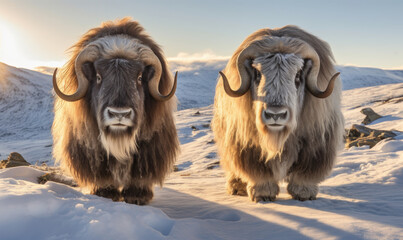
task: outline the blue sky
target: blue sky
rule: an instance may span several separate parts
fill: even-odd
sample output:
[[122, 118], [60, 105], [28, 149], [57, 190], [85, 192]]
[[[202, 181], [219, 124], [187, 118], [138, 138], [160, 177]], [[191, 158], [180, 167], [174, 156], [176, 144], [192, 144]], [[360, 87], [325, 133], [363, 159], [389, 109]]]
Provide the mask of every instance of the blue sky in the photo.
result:
[[403, 69], [403, 1], [346, 1], [317, 1], [313, 0], [303, 1], [279, 0], [275, 1], [205, 0], [196, 1], [192, 0], [154, 0], [132, 1], [115, 0], [111, 1], [47, 0], [0, 0], [0, 61], [16, 66], [29, 67], [33, 65], [59, 65], [68, 58], [66, 50], [88, 30], [99, 25], [103, 21], [130, 16], [141, 23], [147, 31], [163, 48], [167, 57], [199, 55], [205, 53], [209, 56], [230, 56], [240, 43], [251, 33], [261, 28], [275, 28], [290, 24], [297, 25], [326, 41], [331, 45], [337, 64], [395, 69]]

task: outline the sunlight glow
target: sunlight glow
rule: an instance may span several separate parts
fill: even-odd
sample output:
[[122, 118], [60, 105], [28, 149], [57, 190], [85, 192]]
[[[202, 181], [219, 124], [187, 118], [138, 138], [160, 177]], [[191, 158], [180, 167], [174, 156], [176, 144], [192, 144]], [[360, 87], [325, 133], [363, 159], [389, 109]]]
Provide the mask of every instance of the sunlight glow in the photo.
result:
[[15, 65], [18, 63], [18, 59], [22, 57], [18, 47], [15, 35], [7, 25], [2, 22], [0, 22], [0, 61], [8, 64]]
[[0, 20], [0, 62], [16, 67], [21, 67], [30, 69], [34, 70], [35, 68], [40, 66], [53, 67], [58, 67], [62, 66], [64, 61], [40, 61], [36, 59], [32, 60], [32, 56], [29, 56], [29, 52], [24, 52], [27, 48], [26, 41], [24, 46], [23, 39], [15, 28], [11, 25], [7, 24], [7, 22]]
[[223, 60], [227, 60], [231, 57], [227, 56], [219, 56], [215, 54], [212, 50], [208, 49], [204, 51], [203, 52], [190, 54], [189, 53], [181, 52], [175, 57], [167, 57], [168, 61], [187, 62], [192, 62], [196, 61], [201, 62], [218, 61]]

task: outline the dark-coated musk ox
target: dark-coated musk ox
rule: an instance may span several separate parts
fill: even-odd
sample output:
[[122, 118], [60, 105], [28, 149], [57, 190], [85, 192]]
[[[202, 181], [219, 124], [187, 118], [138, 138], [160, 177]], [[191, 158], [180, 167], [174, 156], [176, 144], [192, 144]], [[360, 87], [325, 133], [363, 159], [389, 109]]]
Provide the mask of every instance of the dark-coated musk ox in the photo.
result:
[[93, 194], [140, 205], [149, 203], [153, 196], [153, 184], [162, 184], [167, 173], [172, 169], [179, 147], [173, 114], [176, 108], [176, 74], [174, 80], [168, 69], [167, 64], [161, 49], [145, 32], [139, 23], [126, 18], [118, 21], [103, 23], [100, 27], [89, 30], [72, 48], [72, 57], [53, 77], [53, 83], [56, 94], [54, 108], [55, 116], [52, 128], [54, 144], [53, 154], [55, 159], [60, 162], [62, 167], [68, 170], [81, 186], [90, 188]]
[[247, 37], [231, 57], [217, 84], [212, 125], [222, 164], [227, 176], [227, 187], [230, 194], [248, 195], [252, 201], [274, 201], [279, 192], [278, 183], [282, 180], [288, 182], [287, 192], [295, 199], [302, 200], [314, 200], [318, 193], [318, 185], [330, 172], [334, 164], [338, 148], [342, 146], [344, 120], [340, 108], [341, 90], [341, 82], [335, 70], [333, 57], [329, 45], [316, 37], [295, 26], [287, 26], [279, 29], [261, 29]]

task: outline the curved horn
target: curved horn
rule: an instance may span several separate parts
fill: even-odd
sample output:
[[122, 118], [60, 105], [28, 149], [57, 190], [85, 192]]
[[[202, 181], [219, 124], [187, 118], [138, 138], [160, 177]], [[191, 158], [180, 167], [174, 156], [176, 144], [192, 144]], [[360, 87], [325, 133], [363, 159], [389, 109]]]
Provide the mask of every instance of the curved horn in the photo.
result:
[[[227, 78], [223, 72], [221, 71], [219, 71], [220, 76], [221, 75], [223, 82], [224, 89], [227, 94], [232, 97], [239, 97], [245, 94], [250, 87], [250, 80], [249, 82], [249, 86], [243, 86], [242, 88], [242, 82], [240, 88], [237, 90], [232, 90], [229, 83]], [[247, 81], [246, 79], [245, 81]]]
[[307, 88], [310, 93], [314, 96], [318, 98], [325, 98], [331, 95], [333, 90], [335, 81], [340, 74], [340, 72], [338, 72], [334, 74], [330, 80], [327, 87], [325, 91], [323, 91], [319, 90], [316, 86], [316, 84], [312, 86], [307, 82]]
[[154, 69], [154, 74], [152, 78], [153, 79], [150, 79], [148, 83], [149, 91], [153, 98], [159, 101], [166, 101], [173, 97], [175, 93], [177, 84], [177, 75], [178, 73], [176, 72], [172, 89], [171, 89], [170, 93], [164, 96], [159, 91], [159, 85], [162, 74], [162, 68], [161, 63], [159, 59], [152, 51], [147, 49], [144, 53], [145, 53], [141, 58], [145, 65], [151, 65]]
[[314, 96], [318, 98], [325, 98], [331, 95], [333, 90], [335, 81], [340, 73], [338, 72], [333, 75], [328, 83], [326, 90], [322, 91], [318, 88], [317, 83], [317, 79], [319, 74], [320, 68], [320, 59], [317, 53], [312, 46], [301, 40], [298, 40], [301, 42], [295, 46], [298, 49], [295, 53], [299, 55], [305, 59], [311, 59], [313, 63], [312, 67], [310, 71], [307, 76], [306, 86], [309, 92]]
[[219, 73], [221, 76], [223, 80], [224, 89], [227, 94], [232, 97], [239, 97], [244, 95], [249, 89], [251, 85], [251, 80], [247, 72], [244, 64], [247, 59], [253, 59], [257, 57], [259, 53], [258, 49], [250, 45], [250, 46], [246, 48], [238, 55], [237, 62], [237, 67], [240, 80], [240, 87], [236, 90], [232, 90], [228, 81], [224, 73], [220, 71]]
[[321, 91], [317, 86], [317, 79], [320, 69], [320, 59], [316, 51], [308, 44], [305, 41], [298, 39], [286, 37], [270, 37], [264, 36], [254, 41], [239, 54], [237, 61], [238, 72], [241, 80], [241, 85], [238, 90], [234, 91], [229, 87], [228, 81], [223, 73], [220, 73], [223, 78], [224, 84], [224, 88], [228, 95], [235, 97], [239, 97], [246, 93], [250, 87], [251, 81], [244, 65], [245, 61], [250, 58], [255, 58], [263, 53], [270, 52], [274, 53], [278, 52], [287, 53], [294, 53], [299, 55], [305, 59], [312, 59], [313, 65], [307, 77], [307, 81], [306, 83], [308, 91], [314, 96], [320, 98], [325, 98], [331, 95], [334, 87], [334, 83], [339, 73], [334, 74], [330, 80], [325, 91]]
[[257, 39], [251, 43], [247, 47], [242, 50], [238, 56], [237, 61], [237, 66], [239, 77], [240, 77], [241, 85], [238, 90], [232, 90], [229, 85], [228, 81], [224, 74], [221, 71], [220, 73], [223, 79], [224, 84], [224, 88], [227, 94], [233, 97], [239, 97], [245, 94], [249, 89], [251, 85], [251, 80], [246, 70], [245, 63], [246, 59], [253, 59], [264, 53], [269, 52], [287, 52], [287, 48], [284, 48], [283, 38], [275, 37], [270, 37], [264, 36]]
[[87, 46], [84, 50], [80, 52], [75, 61], [75, 70], [77, 78], [77, 89], [75, 93], [71, 95], [67, 95], [62, 92], [59, 88], [57, 84], [56, 78], [57, 68], [53, 75], [53, 86], [56, 93], [63, 100], [71, 102], [76, 101], [84, 97], [88, 89], [89, 83], [88, 79], [87, 79], [82, 71], [82, 64], [86, 62], [92, 62], [98, 57], [99, 53], [97, 46]]

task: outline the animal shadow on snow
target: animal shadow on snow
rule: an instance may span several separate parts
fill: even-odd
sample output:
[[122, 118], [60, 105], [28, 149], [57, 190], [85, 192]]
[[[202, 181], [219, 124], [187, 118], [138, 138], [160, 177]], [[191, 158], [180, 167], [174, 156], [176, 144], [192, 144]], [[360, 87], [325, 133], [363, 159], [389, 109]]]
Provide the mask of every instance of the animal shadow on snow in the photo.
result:
[[[279, 224], [277, 224], [274, 219], [273, 222], [263, 220], [259, 218], [233, 208], [208, 201], [165, 187], [156, 191], [151, 206], [161, 209], [164, 212], [171, 218], [179, 220], [185, 218], [187, 222], [193, 218], [196, 223], [198, 228], [198, 232], [201, 233], [200, 239], [216, 239], [220, 237], [219, 239], [267, 239], [268, 237], [277, 239], [281, 238], [294, 239], [312, 239], [295, 230]], [[357, 239], [357, 236], [345, 231], [338, 229], [315, 220], [291, 215], [274, 211], [271, 209], [264, 209], [273, 214], [277, 214], [283, 218], [287, 218], [304, 226], [318, 228], [319, 231], [324, 231], [330, 235], [337, 236], [342, 236], [349, 239]], [[297, 201], [292, 200], [287, 202], [294, 203]], [[260, 212], [264, 208], [259, 208]]]
[[[351, 217], [357, 219], [385, 224], [403, 228], [403, 222], [401, 221], [403, 209], [403, 193], [401, 190], [403, 187], [403, 180], [400, 180], [393, 184], [380, 184], [376, 183], [372, 184], [362, 183], [354, 183], [337, 186], [321, 186], [317, 200], [301, 202], [284, 200], [276, 201], [276, 203], [281, 205], [305, 207]], [[335, 197], [343, 197], [348, 200], [338, 199], [330, 199], [325, 196], [321, 195], [321, 193]], [[403, 179], [403, 170], [398, 170], [400, 171], [398, 179]], [[295, 217], [291, 217], [295, 221]]]

